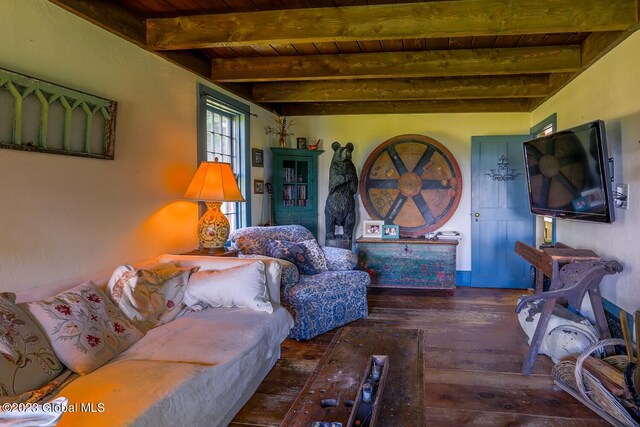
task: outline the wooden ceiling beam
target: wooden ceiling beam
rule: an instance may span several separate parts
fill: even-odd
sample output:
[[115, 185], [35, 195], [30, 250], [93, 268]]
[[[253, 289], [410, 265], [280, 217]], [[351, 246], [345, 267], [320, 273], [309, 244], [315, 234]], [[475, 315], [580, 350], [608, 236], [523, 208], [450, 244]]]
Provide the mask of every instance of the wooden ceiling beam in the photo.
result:
[[48, 1], [100, 27], [141, 47], [146, 47], [146, 29], [144, 17], [138, 15], [132, 11], [121, 6], [116, 2], [101, 0], [50, 0]]
[[[102, 0], [48, 0], [52, 3], [122, 38], [147, 50], [146, 37], [146, 28], [144, 18], [118, 4], [117, 2]], [[210, 77], [210, 63], [207, 57], [189, 52], [155, 52], [155, 53], [188, 70], [206, 78]]]
[[311, 43], [345, 41], [390, 40], [396, 39], [537, 34], [625, 30], [637, 22], [637, 0], [492, 0], [457, 0], [431, 2], [341, 7], [293, 9], [151, 19], [147, 19], [147, 40], [150, 47], [157, 50], [168, 50], [267, 44]]
[[336, 102], [314, 103], [284, 103], [279, 105], [279, 114], [290, 116], [331, 115], [376, 114], [407, 114], [430, 113], [472, 113], [505, 112], [530, 112], [531, 104], [531, 99], [488, 99], [486, 100], [452, 100], [430, 101], [394, 101], [372, 102]]
[[254, 102], [268, 103], [279, 102], [321, 102], [366, 101], [414, 100], [461, 99], [520, 98], [529, 98], [546, 97], [551, 90], [549, 75], [528, 75], [522, 76], [475, 77], [474, 78], [390, 79], [383, 80], [375, 79], [352, 81], [332, 81], [257, 83], [253, 85], [252, 98]]
[[[144, 18], [113, 1], [103, 0], [48, 0], [52, 3], [126, 40], [144, 49], [149, 50], [146, 41], [146, 28]], [[209, 79], [211, 67], [210, 60], [205, 56], [197, 53], [186, 51], [150, 51], [177, 65], [204, 78]], [[244, 85], [232, 84], [219, 84], [224, 88], [246, 99], [250, 98], [250, 88]]]
[[425, 51], [419, 52], [394, 52], [274, 57], [234, 58], [212, 60], [211, 80], [223, 82], [254, 82], [339, 79], [421, 77], [468, 76], [522, 74], [534, 74], [578, 71], [581, 66], [581, 53], [580, 46], [549, 46], [512, 48]]

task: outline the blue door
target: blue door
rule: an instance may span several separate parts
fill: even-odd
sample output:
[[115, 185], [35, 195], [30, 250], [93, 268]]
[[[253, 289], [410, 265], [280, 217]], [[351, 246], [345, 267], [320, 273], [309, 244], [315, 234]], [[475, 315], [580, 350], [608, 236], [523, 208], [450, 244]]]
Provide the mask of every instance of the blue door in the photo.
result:
[[477, 287], [510, 288], [528, 288], [532, 286], [532, 279], [529, 265], [513, 251], [515, 242], [519, 240], [531, 245], [535, 244], [535, 217], [530, 213], [524, 168], [522, 142], [532, 139], [530, 135], [517, 136], [492, 136], [472, 137], [472, 219], [472, 258], [471, 285]]

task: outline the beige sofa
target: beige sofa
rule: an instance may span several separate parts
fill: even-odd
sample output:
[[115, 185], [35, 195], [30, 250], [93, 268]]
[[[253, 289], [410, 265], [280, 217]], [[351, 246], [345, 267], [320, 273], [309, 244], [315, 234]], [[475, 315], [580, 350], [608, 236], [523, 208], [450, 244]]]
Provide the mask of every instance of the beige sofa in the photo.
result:
[[[54, 398], [63, 396], [69, 399], [69, 407], [76, 411], [65, 411], [58, 426], [119, 426], [124, 425], [147, 426], [226, 426], [251, 396], [280, 356], [280, 345], [293, 325], [293, 318], [280, 304], [279, 294], [281, 269], [276, 260], [264, 259], [267, 287], [274, 310], [270, 313], [238, 308], [211, 308], [198, 312], [188, 313], [166, 324], [148, 331], [145, 336], [108, 363], [87, 375], [79, 377], [63, 388]], [[220, 270], [256, 261], [244, 259], [164, 255], [141, 265], [146, 267], [161, 262], [177, 262], [183, 266], [200, 266], [201, 270]], [[70, 288], [80, 282], [62, 283], [18, 293], [17, 302], [38, 301]], [[108, 276], [83, 278], [106, 284]]]

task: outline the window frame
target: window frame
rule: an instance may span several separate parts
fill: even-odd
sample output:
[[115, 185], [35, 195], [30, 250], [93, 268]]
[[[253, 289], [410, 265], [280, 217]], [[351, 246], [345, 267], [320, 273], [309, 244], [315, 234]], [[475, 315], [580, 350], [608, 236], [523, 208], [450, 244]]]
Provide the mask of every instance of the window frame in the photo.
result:
[[[210, 109], [224, 116], [232, 115], [238, 118], [237, 140], [237, 152], [239, 170], [237, 171], [233, 161], [232, 166], [234, 172], [238, 177], [240, 190], [246, 202], [236, 202], [236, 208], [235, 223], [231, 225], [233, 229], [243, 228], [251, 225], [251, 182], [250, 149], [250, 106], [222, 93], [202, 84], [197, 83], [197, 164], [207, 160], [207, 113]], [[220, 105], [219, 109], [208, 105], [207, 100]], [[200, 215], [206, 210], [204, 203], [200, 203]]]

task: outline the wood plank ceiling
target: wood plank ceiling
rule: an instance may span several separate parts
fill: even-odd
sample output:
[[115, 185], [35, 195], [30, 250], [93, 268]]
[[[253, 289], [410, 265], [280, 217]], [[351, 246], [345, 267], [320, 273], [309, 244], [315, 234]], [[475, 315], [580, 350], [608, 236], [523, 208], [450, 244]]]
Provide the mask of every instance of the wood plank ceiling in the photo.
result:
[[527, 112], [539, 105], [639, 28], [639, 0], [451, 0], [447, 1], [369, 0], [49, 0], [54, 3], [144, 48], [154, 52], [261, 106], [282, 115], [363, 114], [453, 112]]

